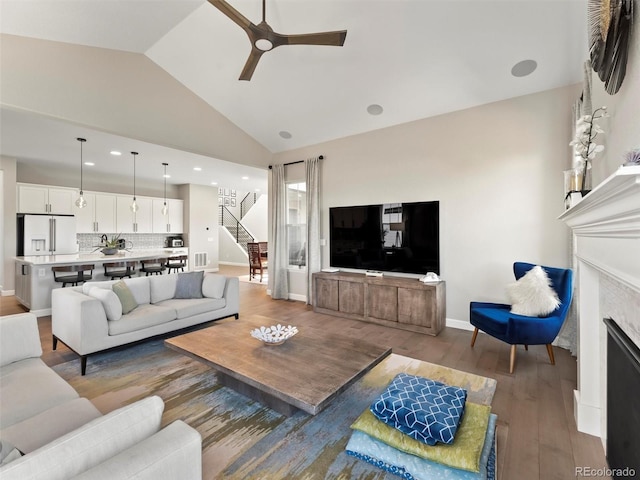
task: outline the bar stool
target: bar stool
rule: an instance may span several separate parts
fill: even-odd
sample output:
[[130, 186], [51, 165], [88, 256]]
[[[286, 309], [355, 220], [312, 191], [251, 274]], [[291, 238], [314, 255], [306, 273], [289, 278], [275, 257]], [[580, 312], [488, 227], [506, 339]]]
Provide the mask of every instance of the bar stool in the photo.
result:
[[150, 259], [140, 260], [141, 265], [140, 272], [144, 272], [146, 277], [153, 274], [162, 275], [166, 268], [166, 258], [156, 258], [154, 259]]
[[167, 259], [166, 267], [168, 268], [168, 272], [170, 275], [172, 268], [176, 272], [180, 271], [184, 272], [184, 268], [186, 264], [188, 257], [187, 255], [180, 255], [178, 256], [172, 256]]
[[116, 278], [131, 278], [132, 274], [134, 274], [138, 263], [137, 261], [120, 261], [118, 262], [111, 262], [103, 264], [104, 268], [105, 276], [110, 277], [112, 281]]
[[83, 265], [77, 265], [57, 266], [51, 267], [54, 275], [54, 281], [63, 284], [63, 288], [70, 284], [72, 286], [76, 286], [92, 279], [92, 275], [95, 265], [91, 264], [87, 264]]

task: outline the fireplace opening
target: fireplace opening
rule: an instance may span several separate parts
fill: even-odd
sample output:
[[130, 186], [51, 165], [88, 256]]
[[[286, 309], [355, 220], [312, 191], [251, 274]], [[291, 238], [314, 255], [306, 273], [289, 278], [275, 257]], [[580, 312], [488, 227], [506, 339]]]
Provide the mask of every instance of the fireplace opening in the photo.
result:
[[[607, 459], [609, 466], [612, 470], [621, 469], [632, 469], [640, 473], [640, 350], [622, 330], [614, 320], [605, 318], [604, 322], [607, 327], [607, 427]], [[613, 478], [622, 478], [617, 475]]]

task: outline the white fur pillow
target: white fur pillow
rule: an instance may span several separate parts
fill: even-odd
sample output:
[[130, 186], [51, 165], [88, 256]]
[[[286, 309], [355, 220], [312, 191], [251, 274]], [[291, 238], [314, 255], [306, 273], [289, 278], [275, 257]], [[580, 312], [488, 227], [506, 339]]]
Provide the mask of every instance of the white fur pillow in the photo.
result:
[[543, 268], [539, 266], [535, 266], [517, 281], [508, 285], [506, 289], [512, 305], [511, 313], [529, 316], [544, 316], [554, 311], [561, 303], [556, 292], [552, 289], [550, 280]]

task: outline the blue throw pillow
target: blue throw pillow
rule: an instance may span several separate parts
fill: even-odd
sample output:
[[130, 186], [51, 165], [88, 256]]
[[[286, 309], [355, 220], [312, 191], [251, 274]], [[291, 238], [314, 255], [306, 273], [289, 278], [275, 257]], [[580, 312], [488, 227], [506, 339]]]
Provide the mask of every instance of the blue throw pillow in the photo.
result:
[[370, 407], [371, 412], [382, 421], [415, 439], [432, 446], [437, 442], [448, 444], [452, 443], [464, 410], [467, 394], [465, 389], [448, 385], [429, 379], [404, 373], [399, 373], [380, 396]]

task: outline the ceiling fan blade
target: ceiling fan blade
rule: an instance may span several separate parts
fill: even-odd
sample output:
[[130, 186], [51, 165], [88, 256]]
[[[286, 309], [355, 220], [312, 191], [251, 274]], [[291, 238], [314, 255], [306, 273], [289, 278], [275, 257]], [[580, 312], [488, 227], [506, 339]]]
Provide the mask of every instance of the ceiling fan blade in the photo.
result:
[[235, 23], [248, 32], [253, 24], [244, 16], [233, 7], [224, 0], [208, 0], [208, 2], [218, 9]]
[[251, 53], [240, 75], [239, 80], [243, 80], [250, 81], [260, 58], [264, 52], [256, 48], [252, 48]]
[[342, 30], [340, 31], [323, 32], [307, 34], [294, 34], [290, 35], [282, 34], [276, 34], [277, 40], [276, 42], [277, 46], [288, 44], [289, 45], [316, 45], [339, 46], [343, 46], [346, 38], [347, 30]]

